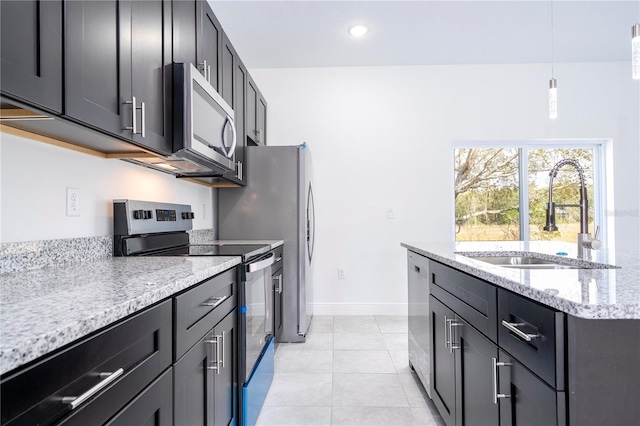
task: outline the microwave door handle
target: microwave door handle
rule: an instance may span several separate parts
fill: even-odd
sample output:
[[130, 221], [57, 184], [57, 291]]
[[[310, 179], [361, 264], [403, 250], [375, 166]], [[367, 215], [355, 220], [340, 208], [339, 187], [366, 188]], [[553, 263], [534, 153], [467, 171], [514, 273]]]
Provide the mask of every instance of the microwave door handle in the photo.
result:
[[224, 143], [224, 136], [226, 128], [228, 122], [231, 126], [232, 136], [232, 144], [228, 151], [225, 150], [225, 156], [230, 159], [234, 154], [237, 142], [236, 138], [237, 134], [236, 128], [234, 123], [230, 116], [227, 115], [225, 122], [222, 129], [222, 144], [223, 150], [227, 147]]

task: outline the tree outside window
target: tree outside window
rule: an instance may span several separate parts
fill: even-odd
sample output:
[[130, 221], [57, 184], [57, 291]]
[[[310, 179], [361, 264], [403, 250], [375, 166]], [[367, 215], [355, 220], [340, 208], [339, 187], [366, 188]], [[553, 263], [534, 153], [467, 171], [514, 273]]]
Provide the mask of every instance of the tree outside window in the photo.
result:
[[[577, 160], [585, 170], [589, 207], [590, 230], [593, 231], [594, 201], [594, 147], [548, 148], [527, 147], [523, 148], [508, 147], [504, 148], [459, 148], [454, 150], [455, 172], [455, 199], [456, 241], [549, 240], [575, 242], [580, 226], [579, 207], [568, 207], [556, 210], [559, 232], [547, 232], [542, 229], [545, 224], [545, 209], [548, 198], [549, 172], [556, 163], [565, 157]], [[560, 169], [554, 181], [554, 201], [558, 204], [579, 204], [579, 175], [570, 165]], [[520, 218], [524, 211], [525, 218]]]

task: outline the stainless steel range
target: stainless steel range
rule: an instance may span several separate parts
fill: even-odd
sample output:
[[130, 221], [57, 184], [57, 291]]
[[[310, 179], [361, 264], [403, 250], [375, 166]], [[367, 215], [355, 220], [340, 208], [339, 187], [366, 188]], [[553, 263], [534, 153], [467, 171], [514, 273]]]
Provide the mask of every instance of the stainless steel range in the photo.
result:
[[[271, 267], [276, 259], [269, 244], [229, 244], [221, 242], [206, 244], [189, 244], [189, 235], [186, 231], [191, 230], [194, 216], [191, 206], [187, 205], [130, 200], [114, 200], [114, 256], [242, 256], [242, 267], [238, 269], [238, 357], [239, 377], [242, 390], [239, 394], [241, 412], [246, 413], [248, 405], [252, 406], [251, 412], [255, 412], [256, 406], [261, 406], [273, 376], [273, 309], [272, 274]], [[244, 424], [249, 416], [245, 414], [242, 418]]]

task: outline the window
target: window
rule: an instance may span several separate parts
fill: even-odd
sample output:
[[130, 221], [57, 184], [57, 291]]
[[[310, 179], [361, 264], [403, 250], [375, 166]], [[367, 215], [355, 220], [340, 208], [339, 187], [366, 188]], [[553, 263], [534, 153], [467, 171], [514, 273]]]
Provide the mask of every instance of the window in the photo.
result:
[[545, 211], [548, 200], [549, 172], [562, 158], [571, 158], [578, 161], [584, 170], [589, 206], [589, 230], [593, 235], [595, 223], [601, 224], [604, 210], [601, 194], [602, 182], [596, 181], [595, 176], [601, 176], [601, 143], [591, 143], [554, 144], [548, 143], [524, 143], [520, 145], [513, 143], [474, 148], [464, 147], [454, 148], [455, 183], [455, 241], [495, 241], [518, 240], [531, 241], [546, 240], [563, 241], [575, 243], [580, 224], [579, 197], [580, 182], [578, 172], [570, 165], [560, 168], [554, 180], [553, 191], [554, 203], [568, 206], [555, 208], [559, 232], [547, 232], [543, 230], [546, 217]]

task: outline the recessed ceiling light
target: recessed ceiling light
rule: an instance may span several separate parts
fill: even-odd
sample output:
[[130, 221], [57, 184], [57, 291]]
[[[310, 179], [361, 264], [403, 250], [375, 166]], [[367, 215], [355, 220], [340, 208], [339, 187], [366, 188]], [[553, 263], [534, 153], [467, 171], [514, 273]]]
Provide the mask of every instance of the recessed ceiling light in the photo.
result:
[[350, 34], [355, 37], [361, 37], [368, 33], [369, 29], [366, 25], [359, 24], [353, 26], [349, 28], [349, 34]]

